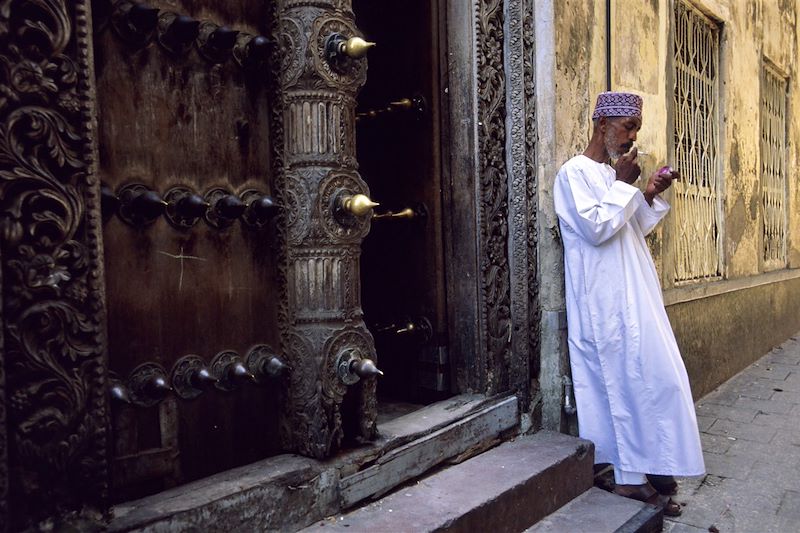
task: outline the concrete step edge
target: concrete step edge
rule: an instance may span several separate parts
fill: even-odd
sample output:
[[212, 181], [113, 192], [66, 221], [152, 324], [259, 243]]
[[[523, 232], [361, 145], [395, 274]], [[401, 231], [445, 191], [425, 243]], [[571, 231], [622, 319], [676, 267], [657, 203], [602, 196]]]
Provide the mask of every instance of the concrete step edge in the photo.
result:
[[319, 522], [301, 531], [370, 531], [417, 532], [434, 531], [465, 532], [484, 531], [516, 533], [559, 508], [592, 486], [593, 445], [588, 441], [557, 433], [543, 431], [529, 436], [519, 437], [457, 465], [450, 466], [404, 487], [373, 503]]
[[596, 487], [593, 487], [587, 491], [525, 530], [521, 533], [555, 533], [589, 531], [596, 533], [653, 533], [661, 531], [663, 527], [663, 510], [648, 504], [619, 496]]

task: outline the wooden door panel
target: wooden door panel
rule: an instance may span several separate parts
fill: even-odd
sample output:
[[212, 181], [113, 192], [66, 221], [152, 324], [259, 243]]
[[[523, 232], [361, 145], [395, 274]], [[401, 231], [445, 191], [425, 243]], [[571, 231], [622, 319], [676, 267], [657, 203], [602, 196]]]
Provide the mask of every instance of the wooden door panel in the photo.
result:
[[[194, 45], [183, 54], [171, 54], [154, 39], [143, 46], [126, 40], [115, 30], [112, 9], [95, 37], [101, 180], [115, 193], [130, 184], [141, 184], [163, 196], [178, 185], [202, 195], [217, 187], [238, 195], [249, 189], [271, 195], [270, 106], [265, 69], [245, 70], [229, 54], [223, 62], [210, 62]], [[217, 353], [230, 349], [244, 357], [253, 345], [266, 344], [278, 349], [276, 240], [274, 227], [252, 228], [238, 220], [221, 230], [201, 219], [190, 228], [175, 228], [163, 215], [150, 224], [138, 228], [113, 215], [104, 224], [106, 284], [110, 372], [124, 381], [142, 363], [157, 363], [169, 373], [179, 358], [196, 353], [209, 366]], [[115, 404], [113, 414], [118, 465], [139, 464], [135, 474], [123, 469], [115, 481], [120, 499], [156, 489], [167, 468], [153, 460], [149, 477], [147, 459], [157, 451], [173, 457], [168, 483], [191, 480], [268, 456], [278, 451], [278, 382], [261, 385], [245, 384], [230, 393], [211, 388], [195, 400], [185, 400], [170, 394], [165, 402], [149, 407]], [[202, 23], [225, 25], [250, 35], [265, 34], [266, 2], [254, 1], [149, 2], [152, 7], [193, 17]]]

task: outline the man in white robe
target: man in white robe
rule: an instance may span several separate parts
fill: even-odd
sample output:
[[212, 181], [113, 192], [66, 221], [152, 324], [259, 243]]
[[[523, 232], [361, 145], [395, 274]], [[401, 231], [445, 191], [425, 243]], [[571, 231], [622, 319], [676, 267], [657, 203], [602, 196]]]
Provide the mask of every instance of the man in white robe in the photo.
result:
[[[654, 488], [644, 475], [671, 476], [698, 476], [705, 471], [694, 407], [687, 374], [664, 307], [660, 283], [645, 237], [669, 211], [669, 205], [659, 196], [678, 175], [667, 168], [651, 177], [644, 192], [632, 185], [640, 174], [634, 142], [641, 123], [642, 98], [631, 93], [600, 93], [595, 110], [593, 136], [585, 152], [567, 161], [559, 170], [554, 185], [555, 209], [559, 218], [564, 250], [569, 349], [580, 436], [595, 442], [595, 463], [613, 463], [616, 486], [615, 493], [645, 501], [658, 502], [657, 489], [665, 494], [674, 493], [674, 485]], [[664, 496], [659, 497], [667, 515], [680, 515], [680, 506]]]

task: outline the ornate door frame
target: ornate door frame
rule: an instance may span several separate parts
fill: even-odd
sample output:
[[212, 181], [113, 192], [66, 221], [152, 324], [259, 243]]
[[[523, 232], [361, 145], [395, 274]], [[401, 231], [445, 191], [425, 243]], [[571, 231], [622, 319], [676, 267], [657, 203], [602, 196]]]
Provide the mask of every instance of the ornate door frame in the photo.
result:
[[[90, 519], [105, 510], [108, 488], [108, 429], [106, 333], [99, 184], [96, 169], [95, 120], [91, 36], [90, 0], [1, 0], [0, 5], [0, 67], [5, 76], [0, 79], [0, 256], [2, 287], [0, 371], [0, 523], [18, 527], [85, 508]], [[447, 208], [448, 256], [449, 332], [457, 392], [516, 392], [524, 402], [534, 396], [538, 362], [539, 312], [537, 279], [533, 21], [533, 0], [446, 0], [449, 130], [442, 144], [449, 149]], [[355, 95], [364, 78], [363, 63], [336, 72], [323, 62], [322, 38], [332, 31], [355, 34], [349, 0], [280, 0], [277, 4], [277, 41], [292, 51], [280, 66], [276, 130], [284, 139], [278, 144], [279, 196], [284, 205], [299, 207], [284, 213], [281, 311], [284, 348], [294, 365], [287, 403], [296, 416], [287, 417], [284, 435], [287, 447], [318, 458], [329, 454], [341, 437], [340, 403], [346, 390], [333, 370], [337, 359], [350, 347], [370, 356], [375, 348], [360, 316], [358, 245], [370, 226], [368, 221], [335, 221], [330, 212], [340, 194], [368, 192], [356, 169], [353, 144]], [[296, 282], [310, 263], [320, 263], [338, 289], [333, 303], [300, 301]], [[340, 144], [312, 155], [292, 134], [291, 125], [314, 118]], [[358, 388], [361, 437], [375, 435], [374, 381]], [[309, 390], [307, 382], [326, 384], [318, 390]]]
[[99, 182], [96, 172], [95, 122], [90, 0], [28, 0], [0, 2], [0, 70], [0, 206], [0, 259], [2, 263], [2, 347], [0, 363], [0, 524], [14, 529], [76, 509], [88, 502], [102, 509], [108, 493], [108, 410], [106, 390], [107, 361]]
[[454, 381], [460, 392], [478, 391], [492, 394], [513, 390], [521, 399], [523, 412], [534, 395], [538, 376], [540, 316], [538, 293], [537, 214], [534, 18], [533, 0], [481, 0], [469, 2], [447, 1], [447, 51], [449, 79], [442, 85], [449, 88], [449, 137], [442, 142], [449, 150], [449, 194], [445, 199], [446, 210], [451, 213], [448, 223], [448, 280], [451, 354], [455, 369]]

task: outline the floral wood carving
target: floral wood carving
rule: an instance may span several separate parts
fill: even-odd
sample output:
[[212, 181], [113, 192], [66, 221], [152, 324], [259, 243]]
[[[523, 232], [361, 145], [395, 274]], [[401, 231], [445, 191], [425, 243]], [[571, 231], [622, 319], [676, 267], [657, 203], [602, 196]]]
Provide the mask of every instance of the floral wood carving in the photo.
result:
[[[535, 155], [535, 127], [532, 0], [505, 0], [505, 36], [504, 55], [507, 117], [505, 142], [508, 177], [506, 181], [508, 185], [509, 269], [511, 344], [510, 361], [499, 361], [503, 368], [514, 368], [508, 375], [508, 387], [517, 393], [523, 402], [527, 400], [532, 372], [538, 364], [538, 291], [536, 283], [536, 187], [534, 167]], [[495, 374], [494, 379], [505, 386], [502, 375]]]
[[105, 324], [101, 278], [99, 189], [95, 170], [89, 0], [7, 0], [0, 2], [0, 226], [0, 256], [2, 260], [3, 347], [0, 355], [5, 377], [5, 412], [0, 410], [0, 428], [7, 429], [7, 435], [0, 437], [0, 453], [8, 452], [8, 459], [0, 464], [0, 484], [8, 480], [8, 487], [0, 486], [0, 520], [14, 529], [30, 526], [47, 517], [102, 505], [107, 493], [107, 445], [108, 410], [106, 397]]
[[533, 19], [534, 0], [524, 0], [523, 5], [524, 12], [523, 25], [524, 102], [525, 111], [523, 120], [527, 122], [525, 130], [525, 159], [526, 195], [528, 207], [528, 233], [527, 237], [528, 249], [528, 307], [529, 325], [528, 336], [531, 378], [538, 379], [540, 363], [539, 358], [540, 320], [541, 315], [539, 302], [538, 279], [538, 256], [537, 252], [538, 234], [537, 224], [538, 218], [538, 194], [536, 166], [536, 145], [537, 141], [536, 128], [535, 84], [535, 51]]
[[482, 283], [481, 289], [483, 306], [481, 310], [489, 370], [489, 392], [498, 392], [508, 387], [507, 367], [510, 359], [511, 315], [508, 233], [508, 189], [506, 155], [506, 88], [504, 54], [504, 0], [479, 0], [476, 21], [478, 75], [479, 129], [479, 159], [478, 172], [481, 182], [481, 208], [480, 212], [481, 246], [480, 264]]

